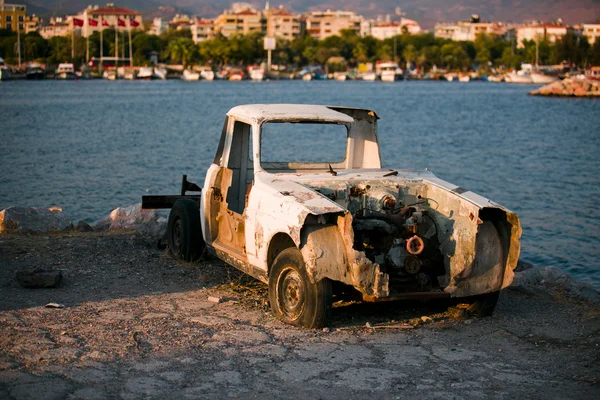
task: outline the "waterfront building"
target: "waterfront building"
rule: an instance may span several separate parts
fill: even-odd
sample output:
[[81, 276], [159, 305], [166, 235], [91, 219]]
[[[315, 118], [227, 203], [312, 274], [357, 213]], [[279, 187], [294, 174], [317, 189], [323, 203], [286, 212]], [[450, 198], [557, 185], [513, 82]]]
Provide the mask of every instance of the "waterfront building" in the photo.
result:
[[193, 21], [190, 27], [192, 35], [192, 38], [195, 44], [197, 44], [202, 41], [210, 39], [214, 37], [214, 32], [213, 28], [214, 24], [214, 20], [210, 19], [198, 19]]
[[184, 15], [176, 14], [168, 24], [168, 27], [171, 29], [180, 31], [181, 30], [187, 30], [191, 29], [191, 26], [193, 23], [192, 19], [187, 15]]
[[385, 21], [387, 22], [370, 20], [362, 22], [361, 36], [372, 36], [378, 40], [382, 40], [406, 33], [411, 34], [417, 34], [421, 33], [421, 27], [416, 21], [404, 18], [399, 21]]
[[326, 11], [321, 11], [311, 12], [306, 15], [306, 29], [308, 33], [316, 39], [321, 40], [334, 35], [340, 36], [340, 31], [347, 29], [355, 31], [359, 35], [362, 30], [363, 17], [351, 11], [336, 11], [328, 10]]
[[449, 39], [455, 41], [474, 41], [479, 34], [485, 34], [503, 36], [507, 32], [506, 25], [500, 22], [488, 22], [482, 21], [478, 15], [473, 14], [470, 21], [459, 21], [455, 23], [436, 23], [434, 30], [434, 35], [436, 38]]
[[226, 37], [236, 34], [246, 34], [257, 31], [260, 32], [266, 32], [266, 21], [261, 12], [250, 7], [242, 8], [237, 4], [233, 4], [239, 7], [226, 10], [215, 19], [214, 24], [214, 33], [220, 33]]
[[159, 36], [160, 35], [168, 29], [169, 25], [169, 23], [161, 18], [162, 17], [157, 17], [153, 19], [152, 23], [148, 32], [148, 34], [153, 35]]
[[581, 34], [587, 38], [590, 45], [592, 45], [597, 41], [595, 40], [600, 40], [600, 22], [596, 23], [590, 24], [585, 24], [585, 23], [581, 25]]
[[34, 14], [30, 16], [26, 16], [24, 25], [25, 27], [25, 33], [35, 32], [39, 29], [41, 25], [43, 20]]
[[[113, 4], [109, 2], [105, 7], [89, 6], [79, 14], [73, 17], [76, 19], [83, 21], [83, 26], [81, 26], [82, 36], [87, 37], [108, 27], [112, 27], [121, 31], [133, 28], [141, 29], [143, 26], [142, 16], [140, 12], [121, 7], [117, 7]], [[71, 27], [74, 28], [73, 23], [73, 18], [70, 18]]]
[[293, 14], [281, 6], [278, 8], [273, 9], [269, 8], [269, 4], [268, 1], [264, 11], [264, 15], [266, 20], [266, 36], [271, 37], [280, 37], [288, 40], [292, 40], [300, 35], [302, 27], [301, 15], [297, 14]]
[[21, 4], [9, 4], [4, 2], [4, 0], [0, 0], [0, 29], [4, 29], [15, 32], [25, 30], [26, 10], [26, 6]]
[[67, 21], [62, 18], [58, 17], [59, 18], [51, 18], [47, 25], [42, 25], [39, 29], [39, 34], [45, 39], [49, 39], [56, 36], [65, 36], [70, 35], [71, 31], [70, 25]]
[[517, 48], [523, 48], [524, 46], [523, 40], [546, 40], [551, 43], [555, 43], [559, 39], [563, 37], [567, 32], [569, 28], [560, 21], [559, 19], [556, 23], [538, 23], [536, 22], [526, 25], [519, 26], [514, 29], [515, 32], [514, 37], [516, 38]]

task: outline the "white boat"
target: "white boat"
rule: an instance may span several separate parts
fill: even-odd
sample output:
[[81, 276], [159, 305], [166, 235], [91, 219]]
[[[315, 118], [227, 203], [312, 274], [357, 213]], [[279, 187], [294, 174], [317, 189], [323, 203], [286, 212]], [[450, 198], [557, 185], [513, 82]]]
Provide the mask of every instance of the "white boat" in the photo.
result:
[[314, 78], [312, 78], [312, 75], [313, 74], [307, 73], [302, 76], [302, 80], [306, 81], [310, 81]]
[[459, 76], [458, 80], [460, 81], [458, 82], [470, 82], [471, 78], [470, 75], [462, 75], [464, 76]]
[[148, 80], [152, 79], [153, 75], [153, 68], [151, 67], [140, 67], [140, 68], [137, 75], [137, 79], [141, 79], [144, 80], [144, 79]]
[[75, 73], [74, 66], [72, 63], [62, 63], [58, 65], [58, 67], [55, 72], [55, 79], [66, 80], [71, 80], [75, 79], [76, 75]]
[[264, 80], [265, 76], [265, 70], [262, 68], [250, 68], [249, 71], [250, 76], [251, 80], [256, 81], [260, 81]]
[[393, 62], [386, 62], [378, 65], [377, 68], [380, 72], [380, 76], [382, 81], [388, 82], [392, 82], [404, 79], [403, 78], [403, 71], [399, 67], [397, 63]]
[[447, 74], [444, 76], [446, 80], [450, 82], [458, 80], [458, 74], [454, 73], [449, 73], [451, 74]]
[[155, 68], [157, 67], [153, 68], [153, 79], [164, 80], [166, 80], [167, 76], [167, 72], [166, 69], [160, 68]]
[[345, 73], [337, 73], [339, 74], [335, 74], [334, 77], [336, 81], [346, 81], [347, 79], [347, 74]]
[[529, 84], [533, 83], [532, 79], [530, 74], [520, 71], [518, 72], [512, 72], [508, 74], [506, 74], [504, 78], [505, 82], [512, 83], [525, 84]]
[[117, 80], [117, 72], [113, 69], [109, 69], [111, 70], [105, 70], [103, 73], [103, 79], [112, 80], [112, 81]]
[[362, 75], [362, 79], [366, 81], [375, 81], [377, 78], [377, 74], [373, 72], [367, 72]]
[[532, 82], [538, 84], [545, 84], [553, 82], [559, 80], [559, 77], [542, 73], [536, 72], [531, 72], [530, 77]]
[[489, 75], [488, 77], [488, 81], [491, 82], [500, 82], [504, 81], [504, 77], [500, 75]]
[[211, 70], [202, 70], [200, 73], [201, 77], [205, 80], [210, 81], [214, 80], [215, 76], [214, 72]]
[[185, 81], [198, 81], [200, 78], [200, 73], [194, 72], [188, 69], [187, 69], [183, 71], [181, 78], [181, 79]]
[[135, 69], [131, 67], [118, 67], [117, 72], [117, 79], [134, 80], [136, 79]]
[[3, 58], [0, 57], [0, 81], [7, 80], [11, 79], [10, 78], [10, 75], [9, 70], [5, 65]]
[[157, 79], [162, 80], [166, 80], [166, 70], [157, 68], [149, 67], [140, 67], [137, 75], [137, 79], [148, 80], [155, 80]]

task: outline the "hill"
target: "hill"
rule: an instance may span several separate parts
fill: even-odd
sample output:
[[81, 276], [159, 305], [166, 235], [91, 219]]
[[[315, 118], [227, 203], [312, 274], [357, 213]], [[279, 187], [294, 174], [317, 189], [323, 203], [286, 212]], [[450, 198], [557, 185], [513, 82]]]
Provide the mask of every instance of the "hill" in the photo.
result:
[[[408, 18], [416, 19], [425, 28], [432, 28], [437, 21], [454, 21], [469, 18], [471, 14], [479, 14], [483, 20], [495, 20], [511, 22], [522, 22], [535, 19], [545, 21], [555, 20], [560, 17], [568, 24], [584, 22], [593, 22], [600, 18], [600, 0], [492, 0], [485, 2], [478, 0], [458, 0], [449, 5], [446, 0], [407, 0], [400, 2], [393, 0], [381, 0], [366, 2], [362, 0], [284, 0], [280, 2], [272, 2], [271, 7], [283, 6], [296, 12], [301, 12], [332, 9], [351, 10], [368, 17], [384, 16], [388, 14], [394, 15], [398, 6]], [[115, 4], [153, 15], [161, 15], [155, 11], [161, 6], [169, 6], [183, 13], [196, 14], [200, 16], [214, 17], [231, 3], [215, 0], [120, 0]], [[45, 17], [53, 15], [57, 16], [79, 12], [92, 2], [88, 0], [28, 0], [27, 3], [31, 10]], [[248, 1], [257, 8], [264, 8], [265, 1]]]

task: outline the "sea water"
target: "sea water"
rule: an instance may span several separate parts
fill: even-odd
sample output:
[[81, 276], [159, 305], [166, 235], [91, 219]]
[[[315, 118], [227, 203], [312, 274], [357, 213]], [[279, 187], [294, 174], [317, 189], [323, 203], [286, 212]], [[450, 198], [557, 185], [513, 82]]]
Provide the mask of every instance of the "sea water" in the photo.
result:
[[[306, 103], [349, 106], [373, 109], [378, 113], [382, 160], [385, 167], [416, 169], [428, 168], [441, 178], [487, 197], [518, 213], [523, 228], [522, 259], [539, 266], [558, 266], [577, 278], [600, 286], [600, 100], [588, 99], [532, 97], [526, 94], [538, 86], [477, 82], [462, 83], [452, 82], [273, 81], [269, 82], [97, 81], [9, 81], [0, 83], [0, 209], [13, 205], [46, 207], [59, 205], [75, 220], [96, 221], [116, 207], [138, 203], [143, 194], [175, 194], [179, 192], [182, 173], [201, 186], [207, 168], [213, 160], [226, 112], [233, 106], [251, 103]], [[328, 152], [327, 147], [315, 146], [314, 152]]]

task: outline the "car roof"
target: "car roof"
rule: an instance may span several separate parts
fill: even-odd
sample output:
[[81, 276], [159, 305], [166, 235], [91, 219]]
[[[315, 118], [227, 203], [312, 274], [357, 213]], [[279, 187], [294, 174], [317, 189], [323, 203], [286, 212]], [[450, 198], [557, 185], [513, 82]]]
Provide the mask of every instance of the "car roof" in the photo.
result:
[[350, 123], [355, 122], [353, 118], [343, 113], [334, 110], [328, 106], [320, 105], [296, 104], [252, 104], [236, 106], [230, 109], [227, 115], [249, 123], [256, 123], [261, 124], [265, 122], [291, 122], [308, 121], [338, 123]]

